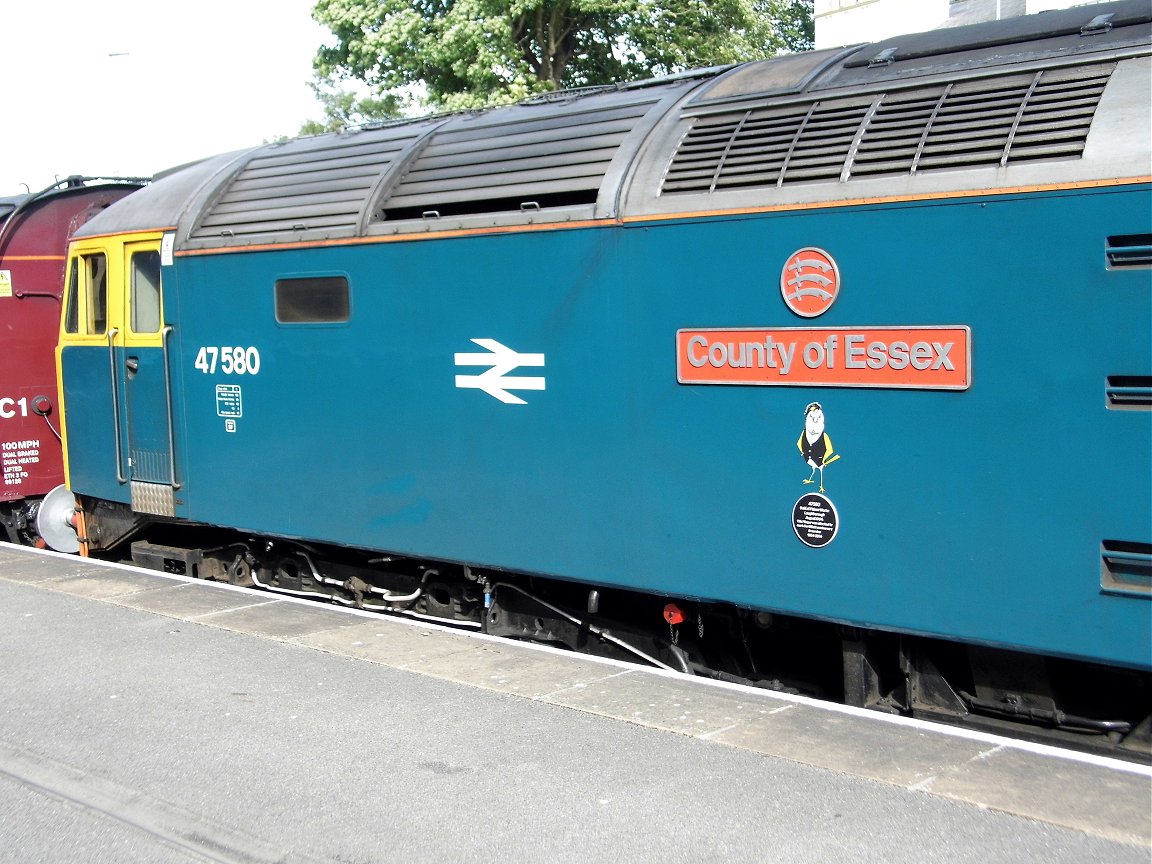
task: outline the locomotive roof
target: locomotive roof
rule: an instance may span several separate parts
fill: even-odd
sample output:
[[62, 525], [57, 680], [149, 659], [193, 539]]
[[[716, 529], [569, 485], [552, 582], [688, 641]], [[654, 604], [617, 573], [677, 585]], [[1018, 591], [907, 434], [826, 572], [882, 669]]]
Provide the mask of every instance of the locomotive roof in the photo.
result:
[[1149, 172], [1149, 53], [1152, 13], [1148, 0], [1124, 0], [894, 38], [870, 45], [810, 52], [640, 82], [547, 94], [508, 107], [400, 121], [269, 144], [174, 169], [93, 221], [80, 234], [177, 227], [177, 249], [208, 249], [616, 218], [636, 218], [746, 207], [766, 207], [1106, 178]]

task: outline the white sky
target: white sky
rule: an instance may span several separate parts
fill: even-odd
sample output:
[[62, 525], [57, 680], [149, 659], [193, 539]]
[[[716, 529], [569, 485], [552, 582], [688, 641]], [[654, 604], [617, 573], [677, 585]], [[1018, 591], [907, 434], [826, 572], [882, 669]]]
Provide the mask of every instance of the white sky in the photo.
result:
[[312, 79], [312, 59], [318, 47], [335, 37], [311, 19], [312, 0], [0, 0], [0, 196], [39, 190], [70, 174], [144, 176], [188, 161], [296, 134], [305, 119], [321, 119], [323, 111], [306, 84]]

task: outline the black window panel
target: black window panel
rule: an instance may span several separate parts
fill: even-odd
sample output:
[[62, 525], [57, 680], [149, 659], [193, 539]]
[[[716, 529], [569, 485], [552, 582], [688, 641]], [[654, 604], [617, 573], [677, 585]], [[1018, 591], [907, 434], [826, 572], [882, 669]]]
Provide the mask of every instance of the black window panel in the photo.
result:
[[350, 294], [348, 279], [342, 276], [327, 276], [277, 280], [275, 287], [275, 300], [276, 320], [281, 323], [346, 323], [350, 317]]
[[78, 295], [79, 287], [79, 272], [78, 259], [74, 258], [71, 263], [68, 282], [65, 318], [65, 332], [75, 334], [79, 332], [79, 299]]
[[101, 252], [84, 258], [87, 269], [88, 324], [87, 331], [89, 335], [102, 335], [107, 332], [108, 318], [108, 293], [106, 256]]

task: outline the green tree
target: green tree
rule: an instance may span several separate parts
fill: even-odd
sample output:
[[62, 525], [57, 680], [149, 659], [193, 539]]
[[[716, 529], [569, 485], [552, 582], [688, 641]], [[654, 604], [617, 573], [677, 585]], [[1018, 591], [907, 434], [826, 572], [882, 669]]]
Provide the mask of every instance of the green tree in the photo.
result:
[[410, 96], [402, 93], [386, 92], [379, 95], [358, 97], [355, 93], [341, 89], [329, 79], [316, 75], [309, 86], [324, 109], [323, 120], [307, 120], [300, 128], [299, 135], [313, 135], [335, 131], [376, 121], [401, 117], [413, 101]]
[[671, 74], [684, 69], [743, 61], [812, 48], [812, 0], [463, 0], [318, 0], [312, 17], [332, 31], [337, 43], [320, 48], [315, 63], [320, 83], [333, 88], [350, 79], [363, 82], [377, 94], [420, 91], [424, 106], [449, 110], [515, 101], [537, 92]]

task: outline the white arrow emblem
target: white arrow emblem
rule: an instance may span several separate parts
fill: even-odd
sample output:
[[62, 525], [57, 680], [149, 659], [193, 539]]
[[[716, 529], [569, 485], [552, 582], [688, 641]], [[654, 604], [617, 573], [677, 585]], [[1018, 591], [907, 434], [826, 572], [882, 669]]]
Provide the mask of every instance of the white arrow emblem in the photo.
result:
[[542, 367], [546, 364], [544, 354], [521, 354], [492, 339], [471, 339], [472, 342], [486, 349], [490, 353], [458, 353], [454, 354], [456, 366], [491, 366], [488, 370], [477, 375], [455, 375], [455, 387], [460, 388], [474, 388], [481, 389], [500, 401], [510, 404], [526, 404], [524, 400], [508, 392], [508, 390], [545, 390], [545, 377], [507, 377], [507, 373], [520, 366], [533, 366]]

